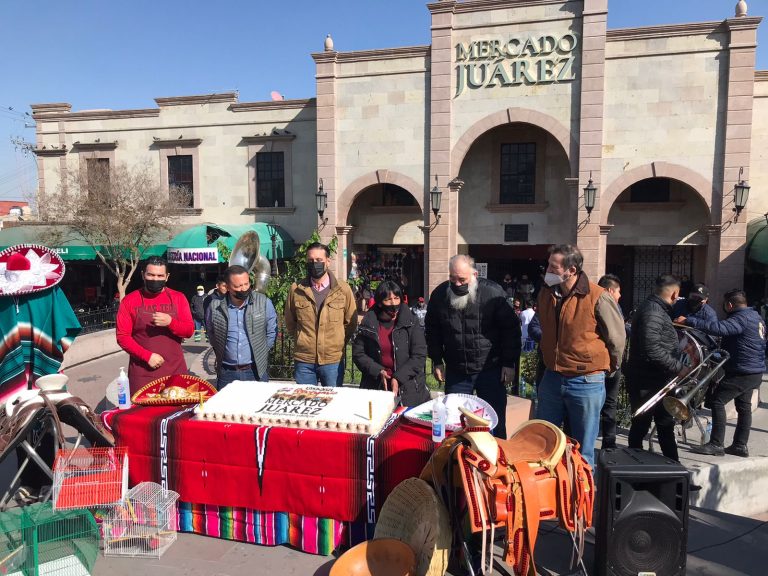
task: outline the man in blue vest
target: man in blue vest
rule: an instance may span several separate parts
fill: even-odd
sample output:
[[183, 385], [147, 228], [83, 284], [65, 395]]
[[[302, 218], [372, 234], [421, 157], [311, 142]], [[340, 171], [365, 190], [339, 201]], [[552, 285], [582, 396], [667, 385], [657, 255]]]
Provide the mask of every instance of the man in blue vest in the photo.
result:
[[206, 312], [206, 330], [214, 351], [217, 363], [217, 387], [220, 391], [228, 384], [236, 380], [269, 381], [268, 356], [277, 336], [277, 315], [271, 300], [261, 293], [252, 290], [248, 271], [242, 266], [235, 265], [229, 267], [224, 274], [227, 285], [227, 297], [212, 301]]
[[[707, 321], [690, 317], [680, 317], [676, 320], [713, 336], [722, 337], [722, 348], [728, 352], [730, 356], [724, 367], [725, 377], [715, 390], [711, 401], [712, 417], [712, 429], [709, 442], [701, 447], [692, 447], [693, 452], [702, 454], [720, 456], [727, 454], [743, 457], [749, 456], [747, 445], [751, 428], [752, 412], [751, 401], [754, 389], [761, 385], [763, 373], [765, 372], [766, 326], [760, 314], [748, 305], [746, 295], [742, 290], [736, 289], [724, 294], [723, 311], [728, 315], [725, 320]], [[732, 445], [724, 447], [726, 420], [725, 405], [734, 399], [738, 417]]]

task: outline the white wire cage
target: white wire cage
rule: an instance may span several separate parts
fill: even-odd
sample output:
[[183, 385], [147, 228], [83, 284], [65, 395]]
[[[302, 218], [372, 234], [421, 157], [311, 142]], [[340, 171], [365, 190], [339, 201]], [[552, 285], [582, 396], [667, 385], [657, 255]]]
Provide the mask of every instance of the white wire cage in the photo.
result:
[[176, 507], [179, 494], [152, 482], [143, 482], [128, 491], [124, 500], [109, 512], [102, 525], [104, 552], [104, 556], [120, 556], [158, 558], [177, 540]]

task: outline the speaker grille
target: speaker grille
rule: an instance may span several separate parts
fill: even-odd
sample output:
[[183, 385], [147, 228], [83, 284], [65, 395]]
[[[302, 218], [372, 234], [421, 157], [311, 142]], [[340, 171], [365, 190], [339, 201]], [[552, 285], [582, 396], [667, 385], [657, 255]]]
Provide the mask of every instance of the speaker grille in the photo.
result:
[[616, 576], [637, 576], [638, 572], [655, 572], [659, 574], [676, 574], [679, 569], [680, 523], [676, 517], [662, 511], [642, 511], [627, 515], [615, 523], [612, 538], [612, 545], [609, 549], [609, 563]]

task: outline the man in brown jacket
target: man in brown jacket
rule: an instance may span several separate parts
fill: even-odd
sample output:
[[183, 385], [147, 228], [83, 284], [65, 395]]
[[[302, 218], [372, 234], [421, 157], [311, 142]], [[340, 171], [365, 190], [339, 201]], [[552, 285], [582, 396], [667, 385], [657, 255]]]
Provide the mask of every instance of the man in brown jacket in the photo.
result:
[[594, 448], [599, 429], [600, 414], [605, 398], [605, 377], [619, 368], [625, 344], [626, 336], [624, 322], [612, 297], [602, 288], [590, 282], [582, 269], [583, 257], [578, 247], [571, 245], [558, 245], [551, 248], [545, 283], [538, 296], [538, 311], [542, 334], [540, 347], [546, 369], [538, 391], [537, 417], [561, 426], [567, 414], [572, 436], [580, 443], [583, 456], [594, 468]]
[[325, 244], [312, 243], [307, 250], [307, 278], [292, 285], [285, 306], [285, 325], [288, 332], [295, 340], [294, 358], [296, 383], [308, 385], [339, 386], [343, 383], [345, 347], [357, 327], [357, 309], [353, 293], [348, 284], [338, 280], [328, 271], [329, 249]]

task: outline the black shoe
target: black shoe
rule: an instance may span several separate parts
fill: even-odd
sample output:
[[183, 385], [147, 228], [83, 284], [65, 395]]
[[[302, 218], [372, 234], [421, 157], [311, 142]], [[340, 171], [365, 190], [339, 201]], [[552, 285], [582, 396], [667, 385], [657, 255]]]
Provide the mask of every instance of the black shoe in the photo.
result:
[[749, 456], [748, 448], [746, 446], [733, 444], [725, 448], [724, 451], [727, 454], [745, 458], [748, 458]]
[[720, 456], [722, 456], [726, 453], [723, 447], [718, 445], [711, 442], [707, 442], [709, 443], [699, 446], [692, 446], [691, 451], [698, 454]]

